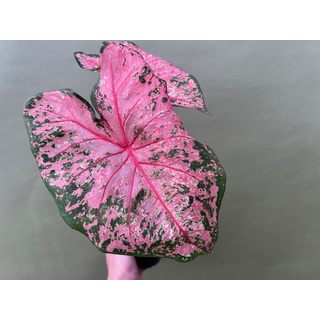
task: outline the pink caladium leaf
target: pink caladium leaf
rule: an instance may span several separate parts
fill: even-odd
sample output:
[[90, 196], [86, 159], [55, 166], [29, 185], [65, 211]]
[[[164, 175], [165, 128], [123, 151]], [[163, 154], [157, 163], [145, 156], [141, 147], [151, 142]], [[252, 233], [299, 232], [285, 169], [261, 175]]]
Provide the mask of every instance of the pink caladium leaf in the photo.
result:
[[[137, 51], [121, 42], [110, 42], [102, 46], [100, 56], [100, 77], [91, 94], [93, 107], [71, 89], [65, 89], [41, 93], [29, 99], [25, 104], [24, 117], [31, 144], [31, 149], [38, 164], [42, 179], [55, 200], [61, 215], [68, 225], [86, 235], [101, 252], [136, 256], [173, 258], [179, 261], [191, 261], [197, 256], [211, 252], [217, 239], [218, 229], [218, 214], [226, 183], [225, 172], [212, 150], [189, 135], [172, 107], [167, 91], [167, 85], [165, 81], [155, 76], [147, 63]], [[95, 116], [94, 107], [100, 116], [98, 120]]]
[[[167, 93], [173, 106], [178, 107], [193, 108], [212, 116], [207, 109], [205, 103], [202, 91], [198, 82], [194, 76], [185, 72], [171, 63], [153, 55], [147, 53], [142, 50], [132, 42], [113, 42], [116, 43], [121, 43], [134, 50], [142, 56], [155, 76], [164, 80], [167, 82]], [[94, 63], [95, 67], [92, 66], [93, 55], [87, 55], [81, 52], [76, 52], [75, 57], [81, 67], [93, 71], [99, 71], [100, 59], [96, 57]]]

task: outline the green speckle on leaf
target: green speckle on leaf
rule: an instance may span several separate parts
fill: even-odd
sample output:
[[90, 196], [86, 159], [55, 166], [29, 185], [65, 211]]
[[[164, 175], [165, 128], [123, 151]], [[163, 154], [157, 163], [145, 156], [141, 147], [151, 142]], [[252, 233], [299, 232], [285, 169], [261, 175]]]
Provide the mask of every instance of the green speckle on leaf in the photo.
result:
[[199, 162], [194, 160], [194, 161], [191, 162], [190, 167], [191, 170], [196, 171], [201, 168], [202, 168], [202, 164]]
[[166, 155], [167, 159], [172, 158], [179, 152], [177, 149], [173, 149], [169, 151]]

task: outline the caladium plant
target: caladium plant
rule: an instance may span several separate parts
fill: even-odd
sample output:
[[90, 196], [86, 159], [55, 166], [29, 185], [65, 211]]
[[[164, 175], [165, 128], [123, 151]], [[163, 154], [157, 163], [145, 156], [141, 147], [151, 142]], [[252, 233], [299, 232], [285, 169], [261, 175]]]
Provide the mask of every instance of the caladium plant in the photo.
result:
[[218, 228], [218, 213], [225, 188], [226, 178], [225, 172], [212, 150], [207, 146], [194, 139], [188, 134], [172, 106], [194, 108], [208, 114], [199, 84], [194, 78], [168, 62], [144, 52], [130, 42], [105, 42], [100, 51], [100, 55], [89, 55], [77, 51], [74, 56], [81, 67], [101, 74], [91, 93], [92, 106], [70, 88], [36, 94], [25, 103], [24, 117], [32, 151], [38, 165], [43, 181], [57, 203], [61, 215], [68, 225], [86, 235], [101, 252], [149, 257], [167, 257], [182, 261], [191, 261], [198, 255], [210, 253], [217, 240]]

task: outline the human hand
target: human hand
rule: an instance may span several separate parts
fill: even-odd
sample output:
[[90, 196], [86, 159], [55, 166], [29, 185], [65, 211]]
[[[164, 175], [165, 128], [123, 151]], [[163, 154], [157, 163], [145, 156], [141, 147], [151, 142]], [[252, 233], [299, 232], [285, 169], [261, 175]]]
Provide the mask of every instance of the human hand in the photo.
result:
[[106, 260], [108, 271], [108, 276], [107, 280], [143, 280], [142, 273], [145, 269], [142, 269], [138, 267], [135, 257], [133, 256], [110, 254], [106, 253]]

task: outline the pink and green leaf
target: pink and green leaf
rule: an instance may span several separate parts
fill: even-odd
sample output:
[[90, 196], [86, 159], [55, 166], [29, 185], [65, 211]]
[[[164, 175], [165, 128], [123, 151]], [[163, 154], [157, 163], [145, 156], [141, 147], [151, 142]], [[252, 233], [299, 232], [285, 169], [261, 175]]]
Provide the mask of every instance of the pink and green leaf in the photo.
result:
[[[176, 107], [194, 108], [206, 114], [211, 115], [206, 107], [203, 94], [199, 84], [195, 77], [185, 72], [171, 63], [153, 55], [147, 53], [142, 50], [132, 42], [112, 42], [115, 43], [121, 43], [129, 48], [133, 49], [141, 55], [149, 66], [153, 74], [157, 77], [166, 81], [167, 85], [167, 93], [170, 98], [172, 105]], [[85, 69], [96, 71], [98, 70], [99, 61], [97, 57], [92, 63], [92, 55], [86, 55], [81, 52], [76, 52], [75, 56], [80, 66]], [[94, 67], [91, 66], [93, 62]]]
[[174, 258], [179, 261], [191, 261], [198, 255], [210, 253], [217, 239], [218, 229], [218, 214], [225, 187], [226, 175], [212, 149], [194, 139], [188, 134], [173, 108], [167, 92], [166, 82], [154, 75], [150, 67], [137, 51], [121, 43], [110, 42], [101, 48], [100, 60], [100, 78], [92, 91], [91, 100], [101, 119], [96, 119], [93, 107], [71, 89], [65, 89], [41, 93], [29, 99], [25, 104], [24, 117], [30, 140], [31, 149], [38, 164], [42, 179], [55, 200], [63, 218], [70, 227], [84, 233], [100, 251], [127, 255]]
[[99, 72], [100, 70], [100, 59], [98, 55], [92, 54], [86, 54], [82, 52], [78, 51], [80, 52], [75, 52], [74, 55], [75, 58], [81, 68], [91, 70], [89, 71]]

